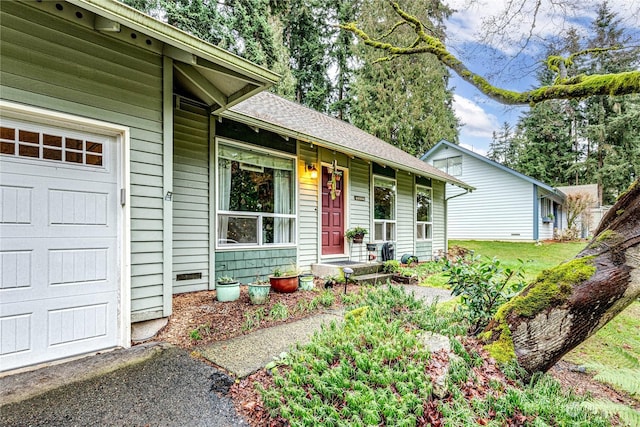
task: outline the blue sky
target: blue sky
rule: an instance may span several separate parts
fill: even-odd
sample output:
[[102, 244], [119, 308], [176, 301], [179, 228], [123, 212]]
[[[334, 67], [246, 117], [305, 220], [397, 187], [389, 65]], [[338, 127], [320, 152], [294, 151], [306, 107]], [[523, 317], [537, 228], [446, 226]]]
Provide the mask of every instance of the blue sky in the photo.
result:
[[[541, 0], [537, 18], [533, 27], [533, 8], [537, 2], [530, 0], [447, 0], [448, 4], [456, 10], [447, 23], [447, 44], [449, 49], [473, 71], [487, 77], [492, 84], [512, 90], [527, 90], [535, 84], [535, 75], [542, 57], [542, 41], [554, 36], [571, 25], [587, 36], [588, 26], [595, 14], [596, 6], [602, 0], [567, 0], [565, 7], [554, 6], [550, 0]], [[464, 124], [461, 129], [460, 144], [482, 154], [486, 154], [494, 131], [499, 131], [505, 121], [514, 126], [521, 113], [528, 110], [527, 106], [505, 106], [489, 99], [472, 86], [454, 74], [450, 84], [454, 89], [454, 107], [456, 114]], [[617, 13], [623, 27], [630, 29], [630, 34], [638, 41], [635, 45], [640, 45], [640, 0], [608, 0], [611, 10]], [[498, 27], [506, 29], [501, 37], [496, 36], [489, 40], [479, 41], [480, 34], [487, 34], [484, 29], [492, 19]], [[511, 12], [507, 14], [508, 21], [500, 21], [500, 13], [511, 4]], [[531, 32], [527, 46], [522, 48], [523, 43]]]

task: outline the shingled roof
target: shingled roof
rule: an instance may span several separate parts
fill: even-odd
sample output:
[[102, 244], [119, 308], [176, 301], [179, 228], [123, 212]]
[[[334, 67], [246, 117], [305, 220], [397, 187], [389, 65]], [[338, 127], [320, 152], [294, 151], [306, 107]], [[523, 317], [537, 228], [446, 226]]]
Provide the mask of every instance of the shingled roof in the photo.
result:
[[315, 144], [350, 155], [373, 161], [382, 165], [443, 181], [470, 190], [475, 188], [453, 177], [372, 135], [350, 124], [283, 98], [268, 92], [261, 92], [223, 112], [221, 116]]

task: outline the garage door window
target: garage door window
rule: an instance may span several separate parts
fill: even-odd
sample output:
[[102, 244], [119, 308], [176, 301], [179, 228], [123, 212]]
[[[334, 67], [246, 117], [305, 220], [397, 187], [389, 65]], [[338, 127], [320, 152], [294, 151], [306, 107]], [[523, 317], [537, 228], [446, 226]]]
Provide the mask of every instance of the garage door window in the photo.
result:
[[105, 162], [102, 143], [61, 134], [56, 135], [13, 127], [0, 127], [0, 153], [4, 155], [38, 159], [97, 167], [105, 167]]

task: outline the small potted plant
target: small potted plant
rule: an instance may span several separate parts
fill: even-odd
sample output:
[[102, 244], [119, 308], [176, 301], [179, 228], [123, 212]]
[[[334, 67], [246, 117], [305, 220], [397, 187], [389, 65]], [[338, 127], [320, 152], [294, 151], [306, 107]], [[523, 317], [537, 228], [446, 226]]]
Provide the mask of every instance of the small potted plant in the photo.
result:
[[284, 293], [290, 293], [295, 292], [298, 288], [298, 270], [293, 266], [284, 272], [281, 268], [275, 268], [272, 275], [268, 277], [273, 290], [277, 292]]
[[362, 243], [363, 241], [364, 236], [368, 233], [368, 230], [362, 227], [357, 226], [352, 228], [348, 229], [345, 234], [345, 237], [350, 240], [354, 243]]
[[314, 282], [315, 276], [311, 273], [304, 273], [299, 275], [299, 286], [301, 290], [306, 290], [306, 291], [315, 289], [314, 288]]
[[239, 298], [240, 294], [239, 282], [232, 277], [228, 276], [222, 276], [218, 278], [216, 288], [216, 297], [218, 301], [223, 302], [228, 302], [237, 300]]
[[266, 281], [259, 277], [256, 277], [256, 281], [248, 284], [248, 292], [250, 300], [252, 304], [257, 305], [265, 304], [269, 299], [269, 295], [271, 287], [270, 282]]

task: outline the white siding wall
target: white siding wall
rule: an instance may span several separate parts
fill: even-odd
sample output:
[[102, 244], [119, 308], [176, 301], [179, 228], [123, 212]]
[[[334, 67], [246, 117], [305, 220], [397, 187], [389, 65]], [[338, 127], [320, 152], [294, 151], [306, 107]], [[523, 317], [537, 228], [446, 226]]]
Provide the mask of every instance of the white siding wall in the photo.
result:
[[[3, 99], [130, 127], [131, 159], [131, 296], [132, 322], [162, 316], [163, 302], [163, 215], [162, 56], [140, 48], [18, 2], [3, 1], [1, 8], [2, 67], [0, 75]], [[53, 8], [54, 2], [42, 5]], [[67, 3], [62, 3], [68, 9], [73, 7]]]
[[[173, 194], [173, 293], [189, 292], [209, 289], [209, 172], [209, 118], [205, 108], [193, 106], [183, 102], [179, 109], [174, 109], [174, 153]], [[202, 278], [176, 281], [177, 274], [200, 273]]]
[[[298, 159], [299, 183], [298, 238], [298, 267], [303, 270], [310, 270], [311, 264], [318, 262], [319, 240], [319, 193], [318, 186], [321, 179], [321, 167], [318, 162], [317, 147], [311, 148], [309, 144], [299, 142], [298, 146], [299, 160]], [[308, 164], [315, 164], [318, 171], [318, 179], [311, 179], [304, 167]]]
[[[473, 157], [462, 153], [462, 175], [457, 178], [477, 188], [471, 193], [448, 200], [448, 239], [510, 240], [533, 240], [533, 184]], [[460, 154], [457, 150], [451, 148], [440, 150], [429, 159], [429, 163], [433, 164], [433, 160], [454, 156]], [[447, 186], [447, 197], [460, 192], [458, 188]]]
[[397, 230], [395, 248], [395, 258], [400, 260], [403, 254], [415, 254], [415, 194], [414, 196], [415, 180], [414, 175], [401, 171], [397, 171], [397, 213], [396, 217], [397, 223]]

